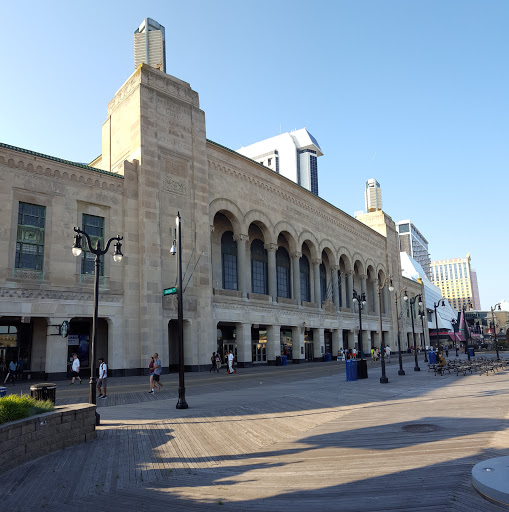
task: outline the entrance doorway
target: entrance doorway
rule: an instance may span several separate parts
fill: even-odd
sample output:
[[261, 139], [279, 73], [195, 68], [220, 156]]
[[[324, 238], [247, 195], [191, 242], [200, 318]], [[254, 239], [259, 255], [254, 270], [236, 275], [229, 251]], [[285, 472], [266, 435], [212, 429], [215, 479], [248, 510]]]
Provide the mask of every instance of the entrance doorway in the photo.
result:
[[216, 352], [220, 353], [221, 359], [223, 364], [227, 364], [227, 357], [230, 350], [231, 350], [234, 356], [234, 360], [238, 359], [237, 358], [236, 327], [234, 323], [227, 323], [219, 322], [217, 328], [217, 343]]
[[267, 363], [267, 353], [266, 349], [267, 343], [267, 333], [266, 326], [262, 326], [254, 327], [254, 325], [251, 329], [252, 349], [252, 363]]
[[281, 355], [287, 357], [287, 360], [293, 360], [293, 346], [292, 331], [291, 327], [282, 326], [280, 332]]
[[314, 355], [313, 330], [310, 330], [305, 332], [304, 340], [305, 350], [305, 360], [308, 361], [313, 361], [314, 357]]

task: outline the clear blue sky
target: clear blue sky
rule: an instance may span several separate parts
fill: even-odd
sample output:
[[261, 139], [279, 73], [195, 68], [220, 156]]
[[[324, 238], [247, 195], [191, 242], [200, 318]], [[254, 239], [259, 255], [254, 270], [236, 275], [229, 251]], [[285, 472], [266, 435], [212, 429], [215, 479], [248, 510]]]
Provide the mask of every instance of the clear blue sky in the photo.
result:
[[382, 186], [384, 209], [395, 221], [410, 218], [428, 240], [432, 259], [463, 257], [470, 252], [473, 266], [478, 272], [482, 308], [488, 308], [503, 298], [509, 299], [507, 216], [505, 185], [509, 158], [509, 68], [507, 64], [509, 8], [508, 0], [337, 0], [308, 2], [283, 0], [191, 1], [11, 2], [0, 0], [3, 24], [0, 32], [1, 78], [0, 141], [73, 161], [88, 162], [101, 153], [101, 127], [108, 102], [134, 69], [133, 32], [145, 17], [152, 17], [166, 27], [167, 72], [186, 81], [198, 92], [206, 117], [208, 138], [233, 149], [294, 129], [306, 127], [318, 140], [325, 154], [318, 160], [320, 196], [349, 214], [364, 208], [364, 182], [374, 176]]

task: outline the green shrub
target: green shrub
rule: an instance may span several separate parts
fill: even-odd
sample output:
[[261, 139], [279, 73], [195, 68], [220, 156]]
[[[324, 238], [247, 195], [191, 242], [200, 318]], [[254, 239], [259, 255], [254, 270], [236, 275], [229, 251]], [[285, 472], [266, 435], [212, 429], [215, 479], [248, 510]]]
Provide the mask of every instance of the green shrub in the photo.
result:
[[54, 410], [54, 404], [50, 401], [46, 401], [36, 400], [27, 395], [20, 394], [22, 395], [11, 395], [0, 398], [0, 424], [20, 419], [34, 415], [47, 412]]

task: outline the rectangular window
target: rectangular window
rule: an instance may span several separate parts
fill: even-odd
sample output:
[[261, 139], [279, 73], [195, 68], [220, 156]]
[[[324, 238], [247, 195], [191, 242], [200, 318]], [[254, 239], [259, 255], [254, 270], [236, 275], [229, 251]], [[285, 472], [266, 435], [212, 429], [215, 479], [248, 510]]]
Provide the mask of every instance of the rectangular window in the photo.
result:
[[45, 231], [45, 207], [42, 206], [19, 202], [16, 250], [15, 267], [43, 271]]
[[[92, 248], [97, 248], [97, 241], [100, 240], [101, 244], [101, 249], [104, 249], [104, 218], [87, 214], [83, 214], [83, 219], [82, 230], [88, 234], [92, 243]], [[89, 249], [87, 243], [83, 240], [83, 246], [81, 270], [81, 274], [95, 274], [95, 255], [88, 250]], [[104, 276], [104, 256], [100, 256], [100, 275]]]
[[252, 288], [254, 293], [263, 294], [267, 294], [267, 285], [266, 264], [260, 261], [252, 260]]

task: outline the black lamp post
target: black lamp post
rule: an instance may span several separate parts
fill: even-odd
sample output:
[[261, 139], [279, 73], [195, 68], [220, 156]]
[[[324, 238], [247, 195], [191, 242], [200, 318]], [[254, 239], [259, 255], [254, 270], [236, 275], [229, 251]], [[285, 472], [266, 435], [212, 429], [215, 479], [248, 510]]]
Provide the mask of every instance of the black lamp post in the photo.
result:
[[417, 349], [417, 348], [414, 325], [414, 306], [417, 299], [419, 300], [418, 305], [419, 303], [419, 307], [422, 307], [422, 302], [421, 295], [420, 295], [410, 298], [410, 309], [412, 325], [412, 329], [414, 348], [414, 352], [415, 362], [414, 371], [420, 371], [420, 368], [418, 364]]
[[[471, 360], [469, 347], [470, 343], [470, 334], [468, 324], [466, 318], [466, 306], [464, 303], [462, 309], [463, 313], [463, 317], [465, 334], [465, 343], [467, 356], [469, 361]], [[470, 301], [467, 306], [471, 307]]]
[[359, 336], [358, 341], [360, 356], [360, 358], [357, 362], [357, 375], [358, 379], [368, 378], [367, 369], [367, 363], [364, 359], [362, 340], [362, 310], [366, 304], [366, 297], [364, 292], [359, 296], [354, 288], [353, 293], [353, 302], [358, 304], [359, 314]]
[[187, 409], [188, 407], [185, 397], [184, 368], [184, 350], [183, 327], [183, 300], [182, 277], [182, 258], [181, 235], [181, 217], [179, 211], [176, 217], [176, 234], [177, 238], [173, 243], [170, 252], [173, 255], [177, 254], [177, 276], [178, 280], [177, 285], [178, 313], [178, 330], [179, 352], [179, 381], [177, 409]]
[[385, 364], [385, 346], [382, 328], [381, 293], [382, 290], [386, 285], [389, 281], [389, 290], [390, 292], [394, 291], [394, 286], [393, 288], [391, 276], [388, 276], [382, 283], [377, 279], [378, 305], [379, 327], [380, 338], [381, 340], [381, 361], [382, 375], [380, 379], [380, 383], [384, 384], [388, 383], [388, 378], [386, 377]]
[[96, 404], [95, 354], [97, 335], [98, 309], [99, 287], [100, 266], [101, 264], [100, 257], [108, 252], [111, 242], [116, 241], [115, 246], [115, 250], [113, 256], [114, 262], [120, 262], [123, 256], [121, 248], [122, 248], [121, 240], [124, 238], [120, 236], [110, 238], [107, 243], [105, 249], [101, 249], [101, 241], [99, 238], [94, 249], [89, 235], [78, 227], [74, 227], [75, 235], [72, 250], [73, 255], [77, 257], [81, 255], [82, 251], [82, 235], [84, 235], [87, 243], [88, 249], [91, 253], [95, 255], [95, 264], [94, 271], [95, 275], [94, 288], [94, 308], [92, 330], [92, 340], [90, 354], [90, 364], [91, 374], [89, 384], [89, 403]]
[[499, 353], [498, 345], [497, 342], [496, 323], [494, 315], [494, 311], [497, 310], [497, 306], [499, 312], [501, 309], [500, 303], [497, 303], [495, 306], [491, 307], [491, 309], [493, 325], [494, 339], [497, 357], [497, 361], [500, 360]]
[[424, 358], [424, 362], [428, 362], [427, 352], [426, 347], [426, 338], [424, 326], [424, 320], [423, 320], [426, 315], [426, 314], [423, 310], [419, 310], [418, 316], [419, 314], [419, 317], [420, 315], [423, 334], [423, 340]]
[[398, 297], [401, 297], [402, 293], [405, 292], [404, 299], [405, 301], [409, 299], [406, 295], [406, 290], [404, 287], [399, 293], [395, 293], [394, 295], [396, 311], [397, 334], [397, 338], [399, 355], [399, 366], [398, 375], [403, 376], [405, 375], [405, 371], [403, 370], [402, 359], [401, 345], [400, 336], [399, 322], [398, 303]]
[[437, 348], [437, 352], [440, 353], [440, 343], [439, 332], [437, 314], [437, 309], [440, 305], [445, 308], [445, 300], [442, 296], [442, 298], [437, 301], [439, 302], [434, 303], [434, 310], [436, 326], [436, 332]]
[[457, 322], [456, 319], [452, 319], [450, 320], [453, 330], [453, 335], [455, 346], [456, 354], [456, 358], [459, 354], [458, 353], [458, 345], [456, 337], [456, 326]]

